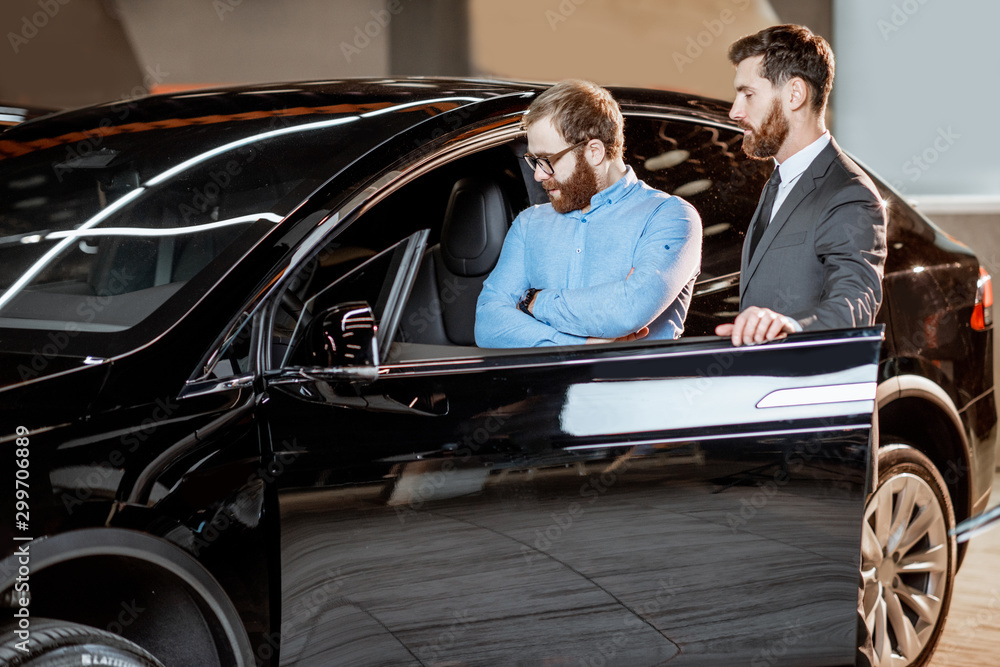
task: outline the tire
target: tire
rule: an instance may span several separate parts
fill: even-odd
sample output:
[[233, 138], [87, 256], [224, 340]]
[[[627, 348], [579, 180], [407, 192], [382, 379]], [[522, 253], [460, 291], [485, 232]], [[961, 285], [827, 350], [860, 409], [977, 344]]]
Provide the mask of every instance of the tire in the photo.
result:
[[21, 640], [14, 632], [16, 626], [5, 624], [3, 641], [0, 645], [0, 664], [15, 667], [66, 667], [92, 664], [97, 665], [114, 665], [118, 667], [163, 667], [162, 663], [140, 646], [116, 634], [85, 625], [53, 620], [32, 620], [29, 630], [30, 638], [27, 645], [28, 651], [24, 652], [16, 647]]
[[955, 524], [954, 511], [945, 483], [933, 463], [919, 451], [907, 444], [890, 444], [878, 448], [878, 487], [866, 503], [862, 542], [862, 574], [864, 593], [859, 610], [871, 634], [874, 651], [873, 665], [903, 667], [927, 665], [941, 635], [952, 595], [957, 559], [956, 541], [949, 533]]

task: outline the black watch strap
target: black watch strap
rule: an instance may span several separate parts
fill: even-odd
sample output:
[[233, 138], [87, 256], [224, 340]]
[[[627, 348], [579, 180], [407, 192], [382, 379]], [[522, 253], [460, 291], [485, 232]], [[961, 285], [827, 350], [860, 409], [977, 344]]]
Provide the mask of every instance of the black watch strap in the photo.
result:
[[540, 290], [535, 288], [528, 288], [517, 305], [520, 310], [529, 316], [533, 316], [529, 309], [529, 305], [535, 296]]

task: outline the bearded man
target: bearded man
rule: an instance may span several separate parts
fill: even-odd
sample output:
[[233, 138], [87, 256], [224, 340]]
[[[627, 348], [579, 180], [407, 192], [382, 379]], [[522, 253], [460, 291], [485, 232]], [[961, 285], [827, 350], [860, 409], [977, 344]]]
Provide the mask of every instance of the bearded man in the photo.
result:
[[740, 277], [740, 311], [734, 323], [717, 326], [716, 334], [730, 337], [734, 345], [761, 343], [796, 331], [871, 326], [882, 299], [882, 281], [886, 252], [886, 213], [872, 180], [842, 152], [825, 127], [824, 114], [834, 75], [834, 58], [828, 43], [805, 27], [779, 24], [740, 39], [729, 48], [729, 59], [737, 69], [734, 82], [736, 97], [729, 115], [744, 129], [743, 150], [750, 158], [776, 160], [776, 166], [763, 194], [744, 243]]
[[549, 88], [533, 101], [522, 121], [529, 144], [525, 158], [551, 202], [529, 208], [518, 215], [507, 234], [498, 263], [485, 282], [477, 304], [475, 335], [479, 347], [524, 347], [634, 340], [638, 338], [675, 339], [681, 334], [701, 260], [701, 220], [696, 210], [688, 202], [645, 185], [623, 161], [623, 119], [618, 105], [607, 90], [589, 82], [568, 80]]

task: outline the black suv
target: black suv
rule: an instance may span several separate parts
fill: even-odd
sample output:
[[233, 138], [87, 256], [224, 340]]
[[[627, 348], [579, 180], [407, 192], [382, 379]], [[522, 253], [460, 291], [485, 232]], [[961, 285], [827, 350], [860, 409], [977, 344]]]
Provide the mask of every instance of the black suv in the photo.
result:
[[704, 264], [681, 340], [497, 351], [474, 347], [475, 301], [515, 212], [546, 199], [521, 158], [527, 147], [517, 122], [541, 86], [492, 81], [396, 79], [292, 84], [159, 96], [58, 114], [10, 128], [0, 139], [0, 395], [5, 493], [0, 587], [8, 620], [0, 660], [44, 666], [65, 659], [147, 665], [428, 664], [853, 664], [859, 606], [882, 663], [921, 664], [929, 658], [945, 620], [959, 555], [949, 529], [984, 508], [991, 489], [997, 418], [993, 392], [990, 278], [975, 257], [879, 183], [889, 218], [885, 297], [875, 328], [794, 334], [771, 344], [735, 349], [711, 332], [737, 313], [740, 247], [765, 180], [767, 165], [745, 159], [724, 102], [661, 91], [613, 89], [626, 117], [626, 161], [646, 183], [691, 201], [704, 220]]

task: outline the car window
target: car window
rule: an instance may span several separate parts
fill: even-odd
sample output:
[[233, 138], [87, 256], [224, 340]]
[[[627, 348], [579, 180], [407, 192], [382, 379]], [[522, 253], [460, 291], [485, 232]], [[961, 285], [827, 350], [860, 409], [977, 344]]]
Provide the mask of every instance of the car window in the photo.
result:
[[[311, 361], [307, 332], [311, 323], [327, 311], [342, 304], [365, 304], [373, 315], [380, 349], [386, 345], [386, 340], [391, 338], [398, 321], [401, 303], [406, 300], [409, 289], [409, 277], [415, 270], [412, 265], [417, 264], [426, 243], [428, 229], [417, 232], [367, 260], [315, 294], [297, 308], [296, 322], [284, 357], [274, 356], [282, 367], [310, 365]], [[280, 352], [280, 340], [274, 340], [273, 352]], [[285, 308], [286, 315], [292, 315], [291, 309]]]
[[713, 125], [631, 116], [626, 123], [626, 161], [633, 166], [639, 178], [651, 186], [689, 201], [701, 215], [704, 231], [704, 248], [701, 281], [739, 271], [740, 255], [744, 235], [755, 210], [763, 187], [774, 167], [771, 160], [749, 160], [741, 150], [742, 132]]
[[[510, 220], [530, 204], [546, 200], [531, 174], [520, 167], [526, 147], [521, 139], [471, 155], [467, 155], [423, 174], [391, 194], [339, 230], [314, 259], [298, 268], [284, 300], [307, 300], [389, 246], [422, 227], [429, 230], [428, 247], [417, 282], [403, 312], [390, 359], [398, 361], [479, 354], [469, 333], [474, 325], [475, 303], [482, 281], [462, 281], [448, 276], [441, 263], [442, 232], [453, 188], [465, 178], [496, 185], [510, 206]], [[748, 160], [740, 150], [741, 132], [710, 125], [631, 115], [626, 121], [626, 160], [646, 183], [687, 200], [699, 210], [704, 224], [704, 260], [699, 284], [710, 284], [713, 278], [739, 272], [741, 243], [761, 190], [769, 175], [766, 162]], [[698, 322], [685, 335], [710, 335], [715, 324], [734, 314], [738, 304], [731, 303], [735, 289], [695, 297], [689, 319]], [[272, 333], [278, 347], [290, 337], [296, 318], [279, 310]]]
[[251, 369], [251, 356], [253, 348], [253, 330], [254, 317], [249, 313], [243, 313], [224, 336], [222, 343], [206, 362], [197, 379], [215, 379], [228, 378], [249, 373]]
[[[456, 184], [470, 178], [487, 180], [502, 192], [510, 208], [503, 233], [514, 215], [529, 204], [522, 169], [523, 142], [518, 141], [464, 156], [419, 175], [352, 219], [346, 220], [315, 255], [295, 270], [278, 301], [271, 333], [272, 343], [272, 365], [277, 364], [297, 322], [299, 309], [295, 303], [306, 303], [331, 286], [339, 283], [361, 265], [401, 240], [422, 229], [428, 230], [427, 250], [422, 257], [418, 280], [424, 287], [434, 270], [431, 265], [439, 248], [450, 199]], [[438, 289], [415, 289], [399, 313], [400, 321], [392, 358], [398, 358], [399, 342], [412, 341], [421, 312], [433, 311], [440, 303]], [[469, 327], [474, 321], [474, 295], [469, 292], [462, 295], [473, 300], [473, 306], [463, 314]], [[448, 355], [450, 351], [441, 348], [435, 354]], [[344, 293], [342, 298], [348, 301], [349, 294]]]
[[[750, 160], [742, 151], [742, 132], [713, 124], [673, 120], [644, 116], [627, 115], [625, 127], [625, 159], [635, 170], [638, 177], [649, 185], [685, 199], [699, 211], [703, 225], [702, 268], [685, 324], [684, 337], [711, 335], [716, 324], [732, 320], [738, 310], [738, 275], [743, 240], [763, 188], [773, 168], [771, 160]], [[728, 281], [719, 279], [732, 276]]]

